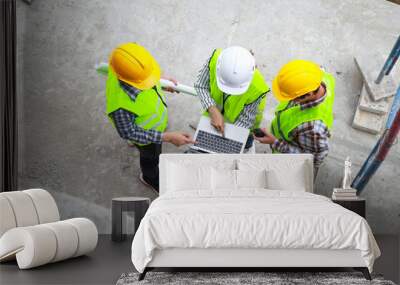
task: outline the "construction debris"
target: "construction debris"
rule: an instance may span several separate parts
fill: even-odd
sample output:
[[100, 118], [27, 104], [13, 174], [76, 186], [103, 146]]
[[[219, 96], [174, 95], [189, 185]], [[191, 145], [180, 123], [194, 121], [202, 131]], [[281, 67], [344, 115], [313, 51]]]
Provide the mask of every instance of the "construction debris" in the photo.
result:
[[354, 58], [357, 66], [362, 76], [368, 92], [374, 101], [393, 96], [396, 92], [396, 87], [397, 87], [393, 78], [391, 75], [385, 76], [380, 84], [376, 84], [375, 81], [378, 75], [380, 69], [384, 62], [385, 62], [383, 56], [378, 54], [370, 55], [365, 55], [361, 54]]
[[361, 110], [373, 113], [380, 115], [384, 115], [388, 112], [394, 97], [382, 99], [378, 101], [375, 101], [372, 99], [365, 86], [365, 84], [363, 84], [360, 97], [359, 103], [359, 107]]
[[358, 129], [373, 134], [379, 134], [382, 130], [385, 124], [386, 118], [393, 101], [393, 97], [396, 92], [396, 83], [393, 77], [390, 75], [384, 77], [380, 84], [376, 84], [375, 81], [379, 73], [381, 67], [385, 61], [382, 55], [375, 53], [371, 54], [361, 53], [354, 58], [356, 66], [360, 72], [363, 79], [362, 87], [360, 92], [360, 96], [352, 124], [353, 128]]
[[353, 128], [361, 130], [372, 134], [376, 134], [380, 133], [384, 124], [386, 116], [361, 110], [359, 106], [358, 106], [356, 110], [352, 126], [353, 126]]

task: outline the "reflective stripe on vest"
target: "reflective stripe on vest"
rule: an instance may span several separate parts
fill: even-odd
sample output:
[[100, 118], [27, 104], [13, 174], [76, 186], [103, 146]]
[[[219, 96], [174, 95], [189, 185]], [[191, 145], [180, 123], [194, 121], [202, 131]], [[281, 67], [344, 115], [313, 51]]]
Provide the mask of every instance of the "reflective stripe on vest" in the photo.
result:
[[[246, 106], [256, 101], [259, 97], [263, 96], [259, 105], [255, 121], [252, 128], [258, 128], [261, 122], [266, 103], [266, 99], [265, 94], [270, 90], [263, 77], [258, 69], [255, 70], [252, 81], [247, 91], [240, 95], [234, 95], [224, 94], [218, 87], [216, 77], [216, 70], [217, 60], [221, 52], [221, 49], [216, 49], [211, 58], [209, 64], [210, 86], [210, 94], [216, 103], [219, 110], [223, 112], [224, 120], [230, 123], [234, 123], [240, 114]], [[203, 114], [208, 115], [208, 111]]]
[[306, 122], [318, 120], [323, 121], [326, 126], [331, 129], [333, 122], [333, 106], [335, 94], [334, 92], [335, 84], [335, 79], [330, 73], [324, 73], [323, 80], [322, 80], [326, 87], [326, 97], [321, 103], [313, 107], [301, 110], [300, 105], [298, 104], [288, 108], [290, 102], [283, 102], [278, 105], [275, 111], [275, 116], [271, 124], [271, 133], [278, 139], [282, 139], [289, 142], [291, 141], [290, 132], [298, 126]]
[[166, 129], [168, 121], [168, 114], [167, 107], [165, 103], [165, 97], [159, 85], [147, 90], [144, 90], [139, 93], [134, 101], [125, 92], [121, 87], [118, 78], [110, 67], [109, 69], [106, 90], [106, 112], [113, 124], [113, 122], [110, 116], [111, 113], [119, 109], [123, 109], [132, 113], [135, 114], [135, 124], [146, 130], [152, 129], [162, 132]]

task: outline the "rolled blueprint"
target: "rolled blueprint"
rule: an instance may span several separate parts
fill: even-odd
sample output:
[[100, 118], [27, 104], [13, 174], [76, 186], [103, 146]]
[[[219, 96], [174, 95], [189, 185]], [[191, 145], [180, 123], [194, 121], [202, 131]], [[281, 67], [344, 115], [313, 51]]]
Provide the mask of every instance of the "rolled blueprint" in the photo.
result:
[[162, 79], [161, 77], [160, 82], [161, 86], [164, 87], [170, 87], [177, 91], [190, 95], [195, 96], [197, 96], [197, 94], [194, 88], [190, 86], [184, 85], [179, 83], [176, 85], [171, 81], [166, 79]]

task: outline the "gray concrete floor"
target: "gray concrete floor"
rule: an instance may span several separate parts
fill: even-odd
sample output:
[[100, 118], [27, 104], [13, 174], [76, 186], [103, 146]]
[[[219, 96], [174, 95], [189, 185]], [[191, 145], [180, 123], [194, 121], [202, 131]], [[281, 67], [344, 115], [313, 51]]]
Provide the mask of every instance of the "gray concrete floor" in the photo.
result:
[[[10, 262], [0, 265], [0, 285], [17, 284], [115, 284], [121, 274], [125, 272], [130, 272], [135, 271], [130, 260], [130, 251], [131, 239], [127, 239], [125, 242], [117, 243], [112, 242], [109, 235], [100, 235], [97, 249], [89, 255], [29, 270], [19, 270], [15, 262]], [[400, 259], [399, 237], [384, 235], [377, 235], [376, 238], [382, 252], [382, 256], [375, 262], [375, 273], [383, 274], [386, 279], [399, 283]]]
[[[134, 41], [143, 45], [152, 52], [166, 75], [174, 77], [184, 84], [192, 85], [196, 79], [198, 71], [210, 56], [214, 48], [241, 45], [254, 51], [257, 64], [269, 85], [283, 64], [292, 59], [299, 58], [312, 60], [323, 66], [336, 77], [336, 93], [334, 111], [335, 120], [330, 143], [330, 152], [316, 179], [315, 193], [329, 197], [342, 178], [344, 158], [350, 154], [353, 165], [353, 174], [356, 174], [377, 140], [376, 136], [353, 129], [351, 124], [363, 81], [352, 59], [362, 51], [378, 52], [387, 57], [400, 31], [400, 6], [384, 0], [270, 0], [266, 1], [214, 0], [171, 0], [167, 1], [151, 0], [49, 0], [33, 1], [30, 6], [18, 0], [18, 74], [19, 144], [20, 168], [18, 186], [22, 189], [40, 187], [50, 191], [56, 200], [63, 218], [86, 217], [94, 221], [100, 233], [110, 233], [110, 202], [113, 197], [130, 196], [157, 197], [138, 181], [139, 161], [137, 150], [129, 147], [120, 138], [105, 114], [105, 77], [97, 75], [93, 67], [96, 63], [107, 60], [113, 48], [123, 42]], [[396, 144], [362, 194], [367, 200], [367, 219], [374, 233], [400, 234], [400, 166], [400, 144]], [[166, 94], [169, 108], [169, 130], [180, 130], [193, 133], [188, 124], [198, 122], [201, 108], [198, 98], [181, 94]], [[263, 126], [268, 126], [277, 102], [270, 92], [267, 96], [267, 110]], [[187, 149], [165, 144], [163, 152], [180, 153]], [[264, 145], [257, 145], [258, 152], [270, 149]], [[400, 70], [399, 62], [392, 72]]]

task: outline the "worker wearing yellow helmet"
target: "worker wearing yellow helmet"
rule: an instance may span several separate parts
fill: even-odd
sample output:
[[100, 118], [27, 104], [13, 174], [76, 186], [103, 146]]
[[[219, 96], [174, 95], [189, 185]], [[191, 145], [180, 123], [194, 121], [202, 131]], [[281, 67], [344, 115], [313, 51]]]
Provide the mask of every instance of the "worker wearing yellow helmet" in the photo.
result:
[[[140, 181], [154, 190], [158, 192], [159, 186], [159, 176], [158, 169], [159, 157], [161, 150], [162, 142], [168, 142], [178, 146], [193, 142], [189, 134], [182, 132], [167, 132], [168, 114], [166, 100], [164, 93], [159, 84], [161, 72], [158, 64], [151, 54], [143, 47], [134, 43], [127, 43], [119, 46], [113, 50], [110, 58], [106, 90], [106, 104], [107, 114], [121, 137], [133, 143], [138, 147], [140, 154], [140, 164], [141, 172], [139, 176]], [[174, 79], [166, 78], [172, 81], [176, 82]]]
[[[254, 129], [259, 128], [266, 102], [266, 95], [270, 90], [261, 73], [256, 67], [254, 55], [248, 50], [239, 46], [233, 46], [223, 49], [215, 49], [210, 57], [199, 73], [198, 78], [194, 86], [206, 115], [210, 115], [211, 123], [219, 132], [224, 133], [224, 127], [226, 122], [249, 129]], [[249, 149], [253, 144], [253, 138], [250, 134], [244, 149]]]
[[280, 102], [275, 111], [275, 116], [271, 124], [271, 133], [263, 129], [260, 136], [254, 138], [262, 143], [269, 144], [274, 152], [285, 153], [312, 153], [314, 156], [314, 174], [316, 175], [321, 164], [328, 153], [329, 147], [328, 140], [333, 122], [333, 111], [335, 80], [332, 75], [324, 71], [316, 64], [312, 62], [303, 60], [293, 60], [282, 67], [278, 74], [274, 79], [272, 89], [274, 95]]

